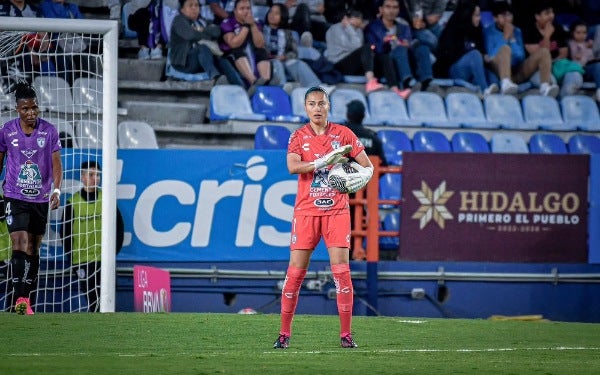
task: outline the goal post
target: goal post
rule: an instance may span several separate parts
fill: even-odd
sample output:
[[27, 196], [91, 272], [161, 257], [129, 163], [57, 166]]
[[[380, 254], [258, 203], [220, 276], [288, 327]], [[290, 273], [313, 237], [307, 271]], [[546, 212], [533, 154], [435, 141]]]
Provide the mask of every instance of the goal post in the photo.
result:
[[[96, 86], [97, 92], [89, 93], [102, 98], [101, 108], [94, 110], [86, 109], [68, 110], [63, 113], [40, 112], [41, 118], [57, 116], [63, 119], [68, 124], [90, 120], [101, 122], [101, 132], [90, 135], [101, 141], [101, 150], [90, 144], [79, 146], [79, 151], [73, 153], [73, 160], [81, 161], [83, 157], [96, 157], [102, 160], [102, 177], [101, 181], [102, 197], [101, 272], [100, 312], [115, 312], [116, 276], [116, 207], [117, 159], [116, 155], [117, 145], [117, 102], [118, 88], [117, 84], [118, 54], [118, 22], [111, 20], [92, 20], [0, 17], [0, 64], [7, 64], [2, 53], [6, 48], [12, 47], [7, 42], [11, 38], [1, 38], [3, 33], [12, 33], [15, 46], [19, 46], [19, 35], [26, 35], [30, 33], [54, 33], [64, 35], [86, 36], [90, 41], [92, 35], [98, 36], [99, 52], [91, 57], [100, 61], [94, 74], [100, 82]], [[44, 76], [36, 71], [25, 72], [26, 79], [30, 81], [36, 76]], [[54, 272], [61, 277], [71, 277], [66, 265], [64, 270]], [[7, 112], [13, 117], [16, 112], [2, 110], [2, 122], [8, 121]], [[69, 171], [65, 170], [65, 182], [68, 173], [74, 174], [75, 170]], [[79, 140], [82, 145], [86, 143], [84, 139], [74, 139], [75, 143]], [[40, 280], [45, 268], [40, 265]], [[52, 229], [50, 221], [48, 230], [56, 232], [57, 227]], [[62, 59], [67, 53], [66, 47], [62, 52]], [[58, 90], [55, 95], [65, 97]], [[10, 107], [14, 107], [14, 99], [11, 100]], [[64, 311], [61, 309], [48, 309], [52, 311]], [[37, 290], [46, 294], [49, 290]], [[60, 112], [59, 108], [50, 110]], [[41, 311], [49, 311], [44, 307]], [[63, 149], [63, 159], [66, 154]], [[2, 102], [3, 108], [6, 103]], [[82, 76], [88, 72], [83, 72]], [[66, 157], [71, 158], [70, 154]]]

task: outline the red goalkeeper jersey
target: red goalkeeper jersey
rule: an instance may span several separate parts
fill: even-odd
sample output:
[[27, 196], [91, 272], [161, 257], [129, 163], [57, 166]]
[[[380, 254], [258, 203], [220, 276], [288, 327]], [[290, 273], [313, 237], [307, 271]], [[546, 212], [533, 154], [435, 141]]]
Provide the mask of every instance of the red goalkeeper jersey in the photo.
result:
[[[343, 194], [329, 186], [327, 177], [331, 166], [327, 166], [314, 172], [299, 174], [298, 179], [298, 190], [295, 205], [295, 214], [305, 216], [316, 216], [333, 215], [349, 209], [349, 201], [348, 194]], [[364, 146], [353, 132], [345, 126], [329, 122], [325, 134], [317, 135], [308, 124], [298, 129], [292, 134], [288, 147], [288, 153], [294, 153], [301, 156], [301, 160], [311, 162], [344, 145], [352, 145], [353, 149], [347, 156], [354, 157], [364, 150]]]

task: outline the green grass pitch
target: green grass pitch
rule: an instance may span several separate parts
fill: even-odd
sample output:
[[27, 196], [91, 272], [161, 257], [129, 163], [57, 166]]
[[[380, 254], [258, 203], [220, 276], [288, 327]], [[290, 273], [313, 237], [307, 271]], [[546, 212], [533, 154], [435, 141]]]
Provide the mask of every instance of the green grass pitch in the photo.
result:
[[138, 313], [86, 314], [39, 314], [28, 316], [0, 313], [2, 327], [0, 353], [0, 374], [240, 374], [497, 374], [600, 374], [600, 324], [385, 317], [354, 317], [353, 326], [358, 349], [341, 349], [339, 344], [337, 316], [296, 315], [290, 348], [286, 350], [271, 349], [279, 328], [279, 315], [200, 314], [196, 313], [144, 314]]

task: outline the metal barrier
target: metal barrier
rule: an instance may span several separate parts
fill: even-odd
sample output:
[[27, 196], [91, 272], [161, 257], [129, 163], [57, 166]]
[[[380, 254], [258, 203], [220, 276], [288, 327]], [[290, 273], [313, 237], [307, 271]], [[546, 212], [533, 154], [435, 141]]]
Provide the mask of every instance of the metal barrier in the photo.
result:
[[[380, 230], [379, 205], [386, 204], [396, 206], [402, 205], [400, 200], [379, 199], [379, 180], [382, 174], [387, 173], [402, 173], [402, 166], [381, 166], [380, 158], [376, 156], [369, 156], [374, 168], [373, 176], [365, 189], [359, 190], [354, 197], [350, 199], [350, 204], [354, 210], [352, 235], [353, 237], [352, 256], [353, 260], [366, 260], [369, 262], [375, 262], [379, 261], [379, 237], [399, 237], [399, 231], [390, 231]], [[366, 249], [362, 246], [366, 237]]]

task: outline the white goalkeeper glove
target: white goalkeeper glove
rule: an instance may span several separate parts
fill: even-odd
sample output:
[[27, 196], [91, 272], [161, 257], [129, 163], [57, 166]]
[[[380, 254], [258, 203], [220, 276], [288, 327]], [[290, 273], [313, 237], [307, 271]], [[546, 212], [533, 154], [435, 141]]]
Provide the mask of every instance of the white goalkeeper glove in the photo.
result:
[[348, 161], [348, 158], [344, 157], [343, 155], [348, 153], [353, 150], [351, 145], [346, 145], [338, 148], [330, 152], [323, 157], [319, 158], [312, 162], [315, 167], [315, 171], [329, 165], [332, 165], [338, 163], [343, 163]]
[[355, 162], [349, 164], [358, 171], [348, 175], [346, 183], [346, 187], [349, 193], [354, 193], [359, 190], [363, 188], [370, 180], [373, 174], [373, 167], [364, 167], [359, 164]]

